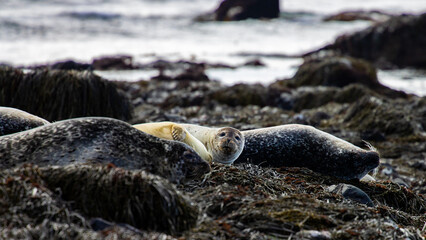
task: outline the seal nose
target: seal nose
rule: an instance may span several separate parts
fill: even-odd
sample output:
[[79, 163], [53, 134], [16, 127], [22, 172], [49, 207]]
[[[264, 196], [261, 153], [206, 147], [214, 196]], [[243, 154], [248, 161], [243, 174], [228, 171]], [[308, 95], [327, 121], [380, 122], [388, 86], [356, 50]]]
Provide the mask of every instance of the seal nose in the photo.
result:
[[365, 155], [364, 159], [365, 159], [367, 164], [372, 166], [372, 168], [375, 168], [379, 166], [380, 161], [380, 157], [378, 153], [374, 151], [368, 151]]

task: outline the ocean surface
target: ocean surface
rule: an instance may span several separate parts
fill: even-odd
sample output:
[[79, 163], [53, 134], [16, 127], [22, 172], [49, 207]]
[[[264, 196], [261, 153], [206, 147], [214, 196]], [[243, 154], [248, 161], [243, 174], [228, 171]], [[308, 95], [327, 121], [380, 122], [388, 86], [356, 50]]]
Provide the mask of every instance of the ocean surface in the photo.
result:
[[[391, 13], [419, 13], [426, 12], [426, 0], [351, 0], [289, 0], [281, 1], [281, 17], [273, 20], [251, 20], [236, 22], [195, 22], [193, 19], [200, 14], [214, 10], [221, 1], [215, 0], [22, 0], [0, 0], [0, 63], [7, 63], [19, 66], [42, 64], [71, 59], [88, 62], [97, 57], [108, 55], [124, 54], [133, 56], [136, 63], [147, 63], [158, 59], [175, 60], [182, 59], [236, 65], [242, 64], [254, 58], [240, 53], [279, 54], [298, 54], [310, 51], [332, 42], [337, 36], [366, 28], [372, 23], [364, 21], [346, 22], [325, 22], [321, 20], [326, 16], [345, 10], [379, 10]], [[226, 84], [232, 84], [240, 82], [268, 84], [278, 79], [291, 77], [303, 61], [298, 58], [259, 57], [267, 66], [262, 68], [244, 67], [235, 70], [223, 69], [208, 69], [207, 75]], [[426, 95], [426, 72], [409, 69], [378, 72], [379, 80], [385, 85], [419, 95]], [[150, 78], [158, 73], [154, 71], [136, 71], [104, 71], [96, 72], [107, 79], [133, 81]]]

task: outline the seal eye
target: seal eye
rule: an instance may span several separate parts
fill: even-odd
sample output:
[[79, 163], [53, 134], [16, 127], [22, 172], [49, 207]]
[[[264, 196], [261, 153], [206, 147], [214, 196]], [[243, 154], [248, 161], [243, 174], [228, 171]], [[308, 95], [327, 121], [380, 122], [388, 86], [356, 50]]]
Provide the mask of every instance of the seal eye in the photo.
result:
[[219, 135], [221, 137], [223, 137], [227, 134], [225, 132], [221, 132]]
[[239, 136], [235, 136], [235, 139], [238, 141], [240, 141], [240, 137]]

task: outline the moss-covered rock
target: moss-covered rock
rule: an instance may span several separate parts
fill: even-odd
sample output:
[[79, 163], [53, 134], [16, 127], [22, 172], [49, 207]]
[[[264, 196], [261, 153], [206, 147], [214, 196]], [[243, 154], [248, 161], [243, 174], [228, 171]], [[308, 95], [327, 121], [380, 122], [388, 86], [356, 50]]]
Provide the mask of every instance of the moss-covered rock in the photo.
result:
[[361, 131], [378, 131], [388, 135], [396, 134], [400, 136], [406, 136], [414, 134], [423, 130], [420, 129], [412, 115], [408, 110], [404, 103], [393, 102], [390, 100], [382, 99], [374, 97], [366, 96], [352, 105], [348, 110], [344, 120], [349, 128], [352, 128]]
[[296, 88], [302, 86], [328, 86], [343, 87], [355, 83], [360, 83], [374, 89], [380, 85], [378, 81], [375, 67], [368, 62], [363, 60], [350, 57], [343, 57], [333, 56], [335, 57], [313, 58], [306, 58], [304, 63], [299, 68], [295, 75], [286, 83], [289, 87]]
[[[56, 238], [69, 239], [73, 238], [88, 239], [99, 239], [100, 235], [92, 230], [88, 218], [93, 217], [102, 217], [117, 224], [106, 229], [115, 236], [135, 235], [143, 239], [148, 236], [138, 229], [178, 234], [194, 226], [198, 218], [198, 208], [178, 191], [167, 181], [157, 176], [141, 171], [127, 171], [109, 166], [89, 166], [46, 167], [40, 168], [27, 165], [23, 167], [0, 171], [0, 237], [9, 237], [24, 238], [28, 236], [38, 236], [42, 238]], [[127, 227], [121, 223], [127, 223], [137, 228]]]
[[245, 106], [249, 105], [266, 106], [275, 106], [279, 104], [280, 92], [274, 89], [269, 89], [259, 84], [254, 85], [242, 84], [238, 84], [228, 88], [217, 91], [213, 93], [210, 97], [219, 103], [225, 104], [231, 106]]
[[426, 25], [426, 13], [418, 15], [404, 15], [393, 17], [389, 20], [385, 22], [351, 34], [343, 35], [337, 38], [333, 44], [325, 47], [325, 49], [329, 49], [336, 50], [344, 54], [374, 62], [380, 67], [386, 68], [395, 66], [400, 67], [407, 67], [426, 68], [426, 34], [424, 30]]
[[116, 88], [114, 84], [105, 80], [90, 72], [86, 71], [82, 72], [74, 71], [48, 70], [38, 70], [25, 74], [20, 70], [7, 67], [0, 67], [0, 105], [18, 108], [44, 118], [49, 121], [54, 121], [71, 118], [90, 116], [100, 116], [111, 117], [123, 120], [130, 120], [133, 107], [126, 96]]
[[127, 223], [140, 229], [146, 229], [174, 234], [182, 232], [195, 225], [198, 217], [198, 210], [192, 203], [179, 192], [166, 180], [157, 176], [141, 171], [127, 171], [119, 168], [71, 165], [66, 167], [52, 167], [40, 169], [41, 175], [51, 189], [60, 188], [62, 192], [63, 199], [74, 202], [73, 206], [83, 212], [86, 216], [93, 217], [101, 217], [107, 220], [118, 222]]

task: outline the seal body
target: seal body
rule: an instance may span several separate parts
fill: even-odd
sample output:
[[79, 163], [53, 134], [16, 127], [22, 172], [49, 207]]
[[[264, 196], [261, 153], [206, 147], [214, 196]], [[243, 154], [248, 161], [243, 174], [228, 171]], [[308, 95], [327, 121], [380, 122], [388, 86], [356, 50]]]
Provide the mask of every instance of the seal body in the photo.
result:
[[32, 163], [40, 166], [51, 165], [66, 165], [76, 163], [111, 163], [118, 167], [129, 169], [143, 169], [169, 179], [174, 182], [178, 182], [183, 179], [197, 178], [210, 171], [210, 164], [203, 160], [188, 146], [179, 142], [160, 139], [139, 131], [128, 124], [119, 120], [107, 118], [80, 118], [61, 121], [22, 132], [0, 137], [0, 168], [10, 168], [25, 163]]
[[174, 140], [186, 143], [190, 146], [206, 161], [211, 162], [212, 160], [212, 156], [207, 150], [205, 146], [198, 139], [193, 136], [183, 127], [176, 123], [170, 122], [160, 122], [156, 123], [149, 123], [133, 125], [136, 129], [157, 137], [169, 140]]
[[219, 128], [213, 128], [190, 124], [179, 124], [182, 126], [191, 134], [196, 138], [202, 142], [205, 146], [208, 152], [211, 153], [214, 162], [218, 162], [224, 164], [232, 164], [236, 160], [243, 150], [245, 142], [243, 134], [238, 130], [234, 128], [229, 127]]
[[48, 121], [42, 118], [36, 116], [24, 111], [15, 108], [5, 107], [0, 107], [0, 136], [28, 130], [36, 127], [44, 125], [49, 123]]
[[242, 132], [245, 138], [245, 146], [244, 150], [235, 163], [240, 163], [247, 162], [259, 165], [273, 167], [305, 167], [317, 172], [347, 180], [354, 179], [359, 179], [366, 175], [369, 171], [375, 168], [379, 165], [379, 156], [377, 152], [362, 149], [348, 142], [310, 126], [295, 124], [291, 124], [273, 127], [244, 131]]

